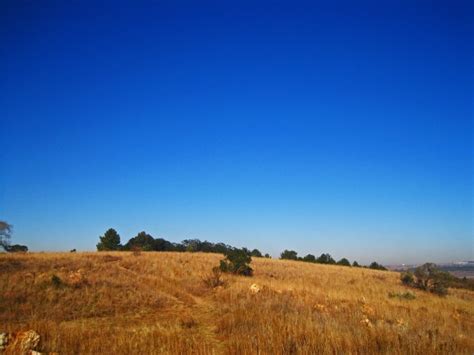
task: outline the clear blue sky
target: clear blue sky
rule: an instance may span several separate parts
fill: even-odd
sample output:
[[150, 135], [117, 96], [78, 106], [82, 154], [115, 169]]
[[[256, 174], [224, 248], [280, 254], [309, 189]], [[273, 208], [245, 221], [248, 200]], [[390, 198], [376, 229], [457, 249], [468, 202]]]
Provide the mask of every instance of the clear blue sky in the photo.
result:
[[1, 130], [0, 217], [14, 225], [13, 241], [37, 250], [94, 250], [100, 234], [110, 227], [117, 228], [124, 242], [141, 230], [174, 241], [197, 238], [256, 248], [275, 256], [288, 247], [301, 254], [329, 252], [335, 257], [387, 263], [473, 259], [473, 3], [469, 1], [375, 1], [371, 2], [227, 1], [202, 2], [32, 1], [9, 0], [0, 3], [0, 108]]

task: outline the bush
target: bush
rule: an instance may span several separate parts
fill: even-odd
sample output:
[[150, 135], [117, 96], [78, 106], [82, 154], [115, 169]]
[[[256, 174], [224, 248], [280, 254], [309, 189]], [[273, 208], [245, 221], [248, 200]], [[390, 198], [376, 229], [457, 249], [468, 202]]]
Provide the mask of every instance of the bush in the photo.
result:
[[430, 290], [430, 292], [431, 292], [439, 296], [446, 296], [448, 293], [448, 291], [443, 282], [435, 282]]
[[436, 295], [443, 296], [447, 295], [447, 280], [449, 279], [450, 275], [445, 272], [439, 270], [435, 264], [431, 263], [427, 263], [421, 266], [420, 266], [415, 269], [414, 273], [409, 272], [405, 272], [401, 274], [401, 282], [405, 285], [413, 287], [436, 294]]
[[247, 276], [252, 276], [254, 270], [250, 267], [251, 257], [245, 250], [241, 249], [234, 249], [226, 252], [225, 259], [221, 260], [219, 268], [223, 272], [230, 273]]
[[222, 275], [221, 270], [219, 267], [214, 267], [212, 270], [211, 274], [202, 279], [204, 280], [203, 281], [206, 286], [210, 288], [215, 288], [219, 286], [224, 286], [226, 282], [222, 279]]
[[409, 271], [401, 273], [400, 279], [404, 285], [413, 286], [414, 282], [414, 278], [413, 273], [412, 273]]
[[52, 284], [55, 288], [59, 288], [63, 286], [64, 284], [60, 277], [54, 274], [53, 274], [51, 278], [51, 282]]

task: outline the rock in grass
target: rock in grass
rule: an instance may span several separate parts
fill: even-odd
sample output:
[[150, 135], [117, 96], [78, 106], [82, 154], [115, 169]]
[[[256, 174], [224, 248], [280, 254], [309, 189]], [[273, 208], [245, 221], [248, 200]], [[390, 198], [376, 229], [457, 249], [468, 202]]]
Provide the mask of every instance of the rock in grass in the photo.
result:
[[30, 354], [38, 346], [40, 339], [40, 335], [31, 329], [27, 331], [23, 331], [15, 333], [11, 336], [8, 342], [8, 346], [6, 348], [6, 354]]
[[8, 334], [6, 333], [0, 333], [0, 350], [4, 350], [6, 347], [8, 343]]
[[250, 287], [250, 291], [255, 294], [260, 292], [261, 291], [261, 287], [260, 286], [256, 284], [252, 284]]

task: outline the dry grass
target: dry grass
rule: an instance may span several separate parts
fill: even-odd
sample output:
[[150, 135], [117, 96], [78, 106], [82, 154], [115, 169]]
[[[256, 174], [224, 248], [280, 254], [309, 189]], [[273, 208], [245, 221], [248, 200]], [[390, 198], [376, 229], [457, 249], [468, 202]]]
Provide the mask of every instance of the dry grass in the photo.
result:
[[[151, 353], [236, 354], [289, 354], [293, 353], [368, 354], [379, 353], [402, 354], [472, 354], [474, 350], [474, 292], [452, 289], [446, 298], [402, 287], [397, 273], [256, 258], [251, 262], [256, 274], [252, 278], [224, 275], [225, 286], [209, 287], [203, 282], [220, 259], [221, 255], [192, 253], [143, 253], [139, 255], [123, 253], [55, 253], [0, 256], [0, 323], [3, 331], [34, 329], [42, 335], [40, 350], [58, 352], [62, 354], [147, 354]], [[389, 297], [389, 293], [402, 294], [408, 291], [414, 293], [417, 299], [411, 300], [400, 297]], [[257, 283], [263, 289], [256, 294], [249, 291], [249, 285]], [[53, 274], [61, 278], [62, 284], [55, 287], [51, 281]]]

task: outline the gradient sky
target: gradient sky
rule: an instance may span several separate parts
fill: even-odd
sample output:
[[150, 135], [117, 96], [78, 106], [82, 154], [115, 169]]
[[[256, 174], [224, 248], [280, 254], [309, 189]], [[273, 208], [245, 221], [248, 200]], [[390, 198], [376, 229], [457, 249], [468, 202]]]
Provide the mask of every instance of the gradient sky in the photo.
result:
[[277, 256], [286, 247], [301, 254], [329, 252], [337, 259], [344, 257], [364, 263], [376, 260], [386, 264], [473, 259], [473, 75], [474, 11], [472, 1], [375, 1], [371, 2], [225, 1], [203, 2], [163, 1], [145, 2], [89, 1], [10, 1], [0, 3], [0, 121], [1, 127], [0, 217], [14, 225], [13, 242], [28, 245], [31, 250], [94, 250], [99, 237], [109, 226], [117, 229], [124, 242], [141, 230], [172, 241], [194, 238], [259, 249]]

